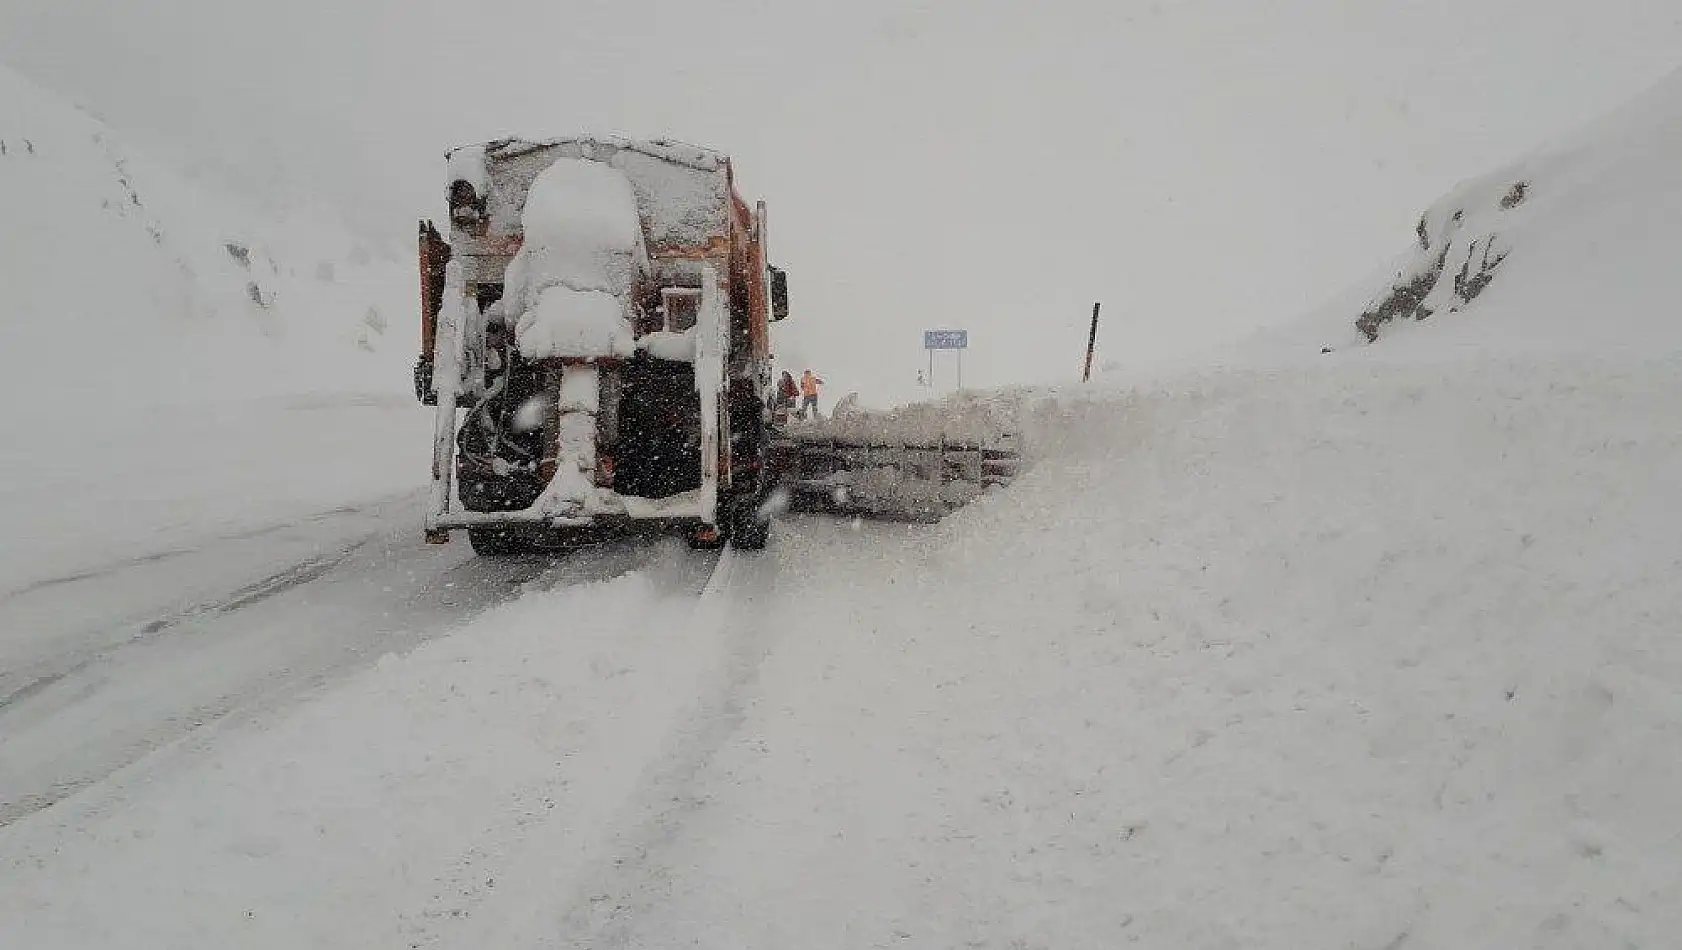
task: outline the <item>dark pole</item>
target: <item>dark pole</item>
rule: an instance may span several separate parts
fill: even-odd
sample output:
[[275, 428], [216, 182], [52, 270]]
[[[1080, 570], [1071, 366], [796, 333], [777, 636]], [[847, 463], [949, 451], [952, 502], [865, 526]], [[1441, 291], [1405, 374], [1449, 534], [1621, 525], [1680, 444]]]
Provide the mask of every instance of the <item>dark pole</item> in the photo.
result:
[[1083, 383], [1089, 381], [1095, 346], [1096, 336], [1098, 325], [1100, 302], [1095, 302], [1092, 311], [1091, 323], [1083, 373]]

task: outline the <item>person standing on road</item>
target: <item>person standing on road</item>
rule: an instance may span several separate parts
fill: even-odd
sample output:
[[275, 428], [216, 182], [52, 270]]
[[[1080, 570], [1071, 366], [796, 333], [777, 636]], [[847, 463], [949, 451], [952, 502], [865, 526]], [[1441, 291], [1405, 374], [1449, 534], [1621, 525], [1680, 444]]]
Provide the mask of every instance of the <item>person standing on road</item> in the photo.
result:
[[811, 419], [817, 420], [819, 388], [825, 381], [815, 375], [808, 367], [804, 372], [800, 381], [801, 400], [800, 415], [802, 419], [808, 418], [808, 411]]
[[779, 380], [775, 396], [775, 418], [779, 424], [785, 423], [794, 410], [799, 391], [798, 386], [791, 373], [784, 371]]

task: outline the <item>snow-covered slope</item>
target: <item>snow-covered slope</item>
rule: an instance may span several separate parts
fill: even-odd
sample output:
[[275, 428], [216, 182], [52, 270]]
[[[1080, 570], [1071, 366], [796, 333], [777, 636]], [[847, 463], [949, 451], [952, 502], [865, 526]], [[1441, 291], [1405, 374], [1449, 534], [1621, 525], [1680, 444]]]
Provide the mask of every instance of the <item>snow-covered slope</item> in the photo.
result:
[[[0, 66], [0, 403], [0, 445], [0, 516], [10, 539], [0, 552], [0, 590], [90, 566], [86, 563], [186, 543], [196, 534], [347, 502], [421, 481], [423, 469], [404, 471], [400, 440], [426, 438], [394, 423], [394, 407], [414, 413], [408, 380], [415, 339], [413, 266], [355, 236], [329, 217], [304, 209], [284, 221], [269, 220], [129, 149], [111, 129]], [[327, 404], [334, 412], [304, 412]]]
[[1262, 358], [1319, 353], [1323, 346], [1344, 354], [1376, 340], [1366, 357], [1386, 360], [1497, 353], [1552, 357], [1648, 355], [1682, 349], [1682, 323], [1671, 314], [1682, 295], [1682, 229], [1682, 74], [1678, 72], [1616, 111], [1502, 168], [1459, 184], [1425, 212], [1416, 224], [1413, 247], [1390, 266], [1305, 319], [1261, 334], [1222, 355], [1225, 362], [1241, 364]]
[[295, 392], [314, 387], [390, 390], [380, 376], [411, 354], [412, 270], [336, 224], [302, 210], [292, 221], [272, 222], [134, 152], [113, 131], [0, 66], [0, 272], [5, 299], [0, 304], [1, 385], [8, 396], [49, 385], [71, 372], [87, 387], [123, 393], [123, 398], [155, 402], [159, 394], [191, 398], [237, 381], [246, 393]]

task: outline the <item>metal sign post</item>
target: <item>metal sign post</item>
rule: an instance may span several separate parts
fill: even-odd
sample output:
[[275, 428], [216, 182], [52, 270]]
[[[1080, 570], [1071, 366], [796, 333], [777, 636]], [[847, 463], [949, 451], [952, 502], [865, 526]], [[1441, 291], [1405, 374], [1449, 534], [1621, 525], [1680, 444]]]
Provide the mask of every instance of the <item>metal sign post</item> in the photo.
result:
[[1083, 383], [1089, 381], [1092, 362], [1094, 354], [1100, 307], [1100, 302], [1095, 302], [1093, 307], [1084, 367], [1083, 372]]
[[933, 387], [934, 354], [936, 350], [949, 350], [956, 351], [957, 370], [957, 389], [962, 390], [962, 355], [967, 346], [967, 330], [924, 330], [924, 344], [929, 358], [929, 386]]

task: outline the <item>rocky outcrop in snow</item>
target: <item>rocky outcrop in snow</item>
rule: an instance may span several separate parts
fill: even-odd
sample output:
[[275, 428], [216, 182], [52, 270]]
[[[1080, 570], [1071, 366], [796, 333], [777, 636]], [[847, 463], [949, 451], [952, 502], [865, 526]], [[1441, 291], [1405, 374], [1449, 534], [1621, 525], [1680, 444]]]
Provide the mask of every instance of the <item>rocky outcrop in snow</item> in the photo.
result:
[[1437, 312], [1454, 312], [1475, 299], [1488, 287], [1509, 250], [1500, 236], [1501, 217], [1524, 203], [1530, 184], [1522, 179], [1506, 184], [1500, 176], [1463, 186], [1428, 210], [1417, 224], [1418, 245], [1416, 259], [1399, 273], [1395, 282], [1354, 323], [1369, 343], [1378, 341], [1383, 326], [1397, 319], [1425, 320]]
[[[1682, 269], [1677, 269], [1671, 231], [1682, 213], [1682, 72], [1677, 72], [1617, 110], [1492, 173], [1460, 184], [1431, 207], [1417, 224], [1415, 247], [1384, 279], [1352, 324], [1358, 338], [1370, 343], [1386, 337], [1386, 352], [1397, 352], [1402, 325], [1433, 318], [1432, 345], [1422, 340], [1401, 347], [1445, 345], [1467, 352], [1520, 345], [1531, 351], [1559, 354], [1657, 352], [1682, 343], [1682, 325], [1668, 316], [1669, 304], [1682, 295]], [[1337, 328], [1349, 331], [1351, 303], [1338, 301]], [[1317, 348], [1336, 349], [1341, 341], [1325, 339], [1316, 314]], [[1462, 319], [1442, 320], [1445, 314], [1471, 310]]]

